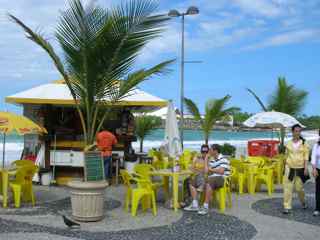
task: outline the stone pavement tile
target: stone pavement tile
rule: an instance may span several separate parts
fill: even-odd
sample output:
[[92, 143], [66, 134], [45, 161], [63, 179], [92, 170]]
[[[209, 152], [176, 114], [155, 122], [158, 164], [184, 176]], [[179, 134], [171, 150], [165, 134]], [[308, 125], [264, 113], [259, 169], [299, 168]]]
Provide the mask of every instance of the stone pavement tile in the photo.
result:
[[[269, 201], [270, 197], [264, 193], [256, 193], [255, 195], [251, 195], [245, 194], [240, 196], [235, 194], [233, 201], [233, 205], [232, 209], [228, 210], [227, 213], [228, 214], [235, 216], [242, 220], [245, 220], [254, 225], [258, 233], [254, 238], [255, 239], [263, 240], [276, 239], [313, 239], [318, 238], [320, 229], [318, 226], [297, 222], [291, 221], [287, 219], [262, 214], [251, 208], [251, 206], [255, 206], [259, 202]], [[271, 206], [269, 205], [264, 209], [268, 209], [271, 211], [279, 211], [276, 209], [282, 209], [282, 202], [278, 200], [278, 202]], [[306, 191], [311, 197], [312, 195], [313, 188], [312, 183], [306, 185]], [[283, 195], [280, 193], [276, 193], [271, 196], [277, 199], [281, 199]]]
[[61, 236], [53, 234], [45, 233], [3, 233], [5, 234], [0, 234], [0, 239], [3, 240], [7, 239], [17, 240], [79, 240], [78, 238], [66, 237]]

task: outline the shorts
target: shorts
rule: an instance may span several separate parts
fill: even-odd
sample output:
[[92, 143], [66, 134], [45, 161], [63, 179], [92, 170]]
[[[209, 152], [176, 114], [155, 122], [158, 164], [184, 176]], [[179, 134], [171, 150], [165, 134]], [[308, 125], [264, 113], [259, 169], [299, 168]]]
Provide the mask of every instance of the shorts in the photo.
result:
[[196, 188], [199, 188], [200, 186], [204, 186], [205, 182], [205, 178], [203, 174], [197, 174], [193, 176], [192, 176], [190, 180], [191, 185]]
[[217, 189], [220, 188], [224, 186], [224, 177], [222, 176], [214, 176], [212, 177], [208, 177], [208, 183], [213, 191], [213, 189]]

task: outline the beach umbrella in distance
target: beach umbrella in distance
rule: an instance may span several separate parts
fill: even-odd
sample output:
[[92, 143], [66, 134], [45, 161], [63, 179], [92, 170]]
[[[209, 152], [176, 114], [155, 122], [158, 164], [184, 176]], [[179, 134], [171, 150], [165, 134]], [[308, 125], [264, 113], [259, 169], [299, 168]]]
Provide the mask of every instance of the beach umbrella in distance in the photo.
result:
[[38, 125], [31, 120], [23, 116], [12, 113], [6, 112], [0, 112], [0, 131], [3, 135], [3, 154], [2, 165], [4, 168], [5, 158], [5, 153], [6, 135], [10, 134], [15, 133], [19, 135], [32, 134], [38, 134], [47, 133], [46, 129]]
[[252, 116], [243, 123], [244, 126], [251, 127], [272, 128], [287, 128], [291, 127], [296, 124], [298, 124], [304, 127], [306, 127], [293, 117], [287, 114], [281, 112], [271, 111], [266, 111], [268, 112], [263, 112], [256, 114]]
[[168, 105], [165, 128], [165, 134], [164, 145], [166, 150], [170, 157], [174, 158], [174, 159], [182, 154], [182, 148], [180, 136], [177, 119], [176, 113], [172, 102], [170, 101]]

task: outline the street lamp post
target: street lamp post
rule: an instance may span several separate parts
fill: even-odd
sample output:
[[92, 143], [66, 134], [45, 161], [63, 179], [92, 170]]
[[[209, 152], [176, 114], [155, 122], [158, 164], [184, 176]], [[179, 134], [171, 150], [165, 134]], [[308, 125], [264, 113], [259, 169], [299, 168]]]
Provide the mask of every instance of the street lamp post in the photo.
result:
[[185, 16], [188, 15], [194, 15], [199, 14], [199, 9], [194, 6], [190, 6], [185, 13], [180, 13], [179, 11], [175, 10], [170, 10], [168, 14], [168, 16], [173, 17], [181, 17], [182, 21], [182, 25], [181, 44], [181, 60], [180, 64], [181, 68], [180, 95], [180, 131], [182, 148], [183, 148], [183, 144], [184, 134], [183, 135], [184, 128], [183, 130], [184, 124], [184, 66], [185, 62], [184, 57], [184, 24]]

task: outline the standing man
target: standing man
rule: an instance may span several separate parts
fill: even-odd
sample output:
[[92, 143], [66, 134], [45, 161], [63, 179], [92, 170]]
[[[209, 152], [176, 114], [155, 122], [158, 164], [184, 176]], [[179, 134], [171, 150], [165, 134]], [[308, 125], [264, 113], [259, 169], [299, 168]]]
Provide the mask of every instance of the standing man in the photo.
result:
[[293, 139], [288, 142], [286, 146], [285, 174], [283, 184], [284, 191], [283, 208], [284, 206], [283, 213], [285, 214], [289, 214], [292, 208], [292, 200], [293, 188], [294, 185], [299, 197], [303, 210], [307, 208], [303, 186], [303, 184], [306, 180], [306, 176], [308, 176], [308, 170], [307, 170], [309, 154], [309, 148], [307, 143], [305, 143], [305, 139], [301, 136], [301, 132], [302, 128], [299, 124], [295, 124], [297, 125], [292, 126], [292, 133]]
[[112, 160], [112, 146], [116, 144], [117, 144], [117, 140], [114, 134], [113, 134], [109, 131], [103, 129], [102, 131], [98, 133], [96, 137], [97, 145], [98, 149], [101, 151], [102, 158], [103, 156], [104, 164], [105, 176], [106, 180], [107, 180], [112, 177], [111, 174], [110, 167]]

